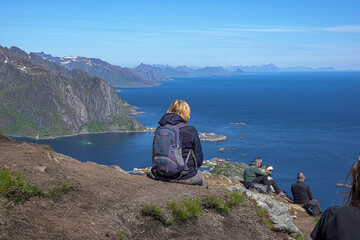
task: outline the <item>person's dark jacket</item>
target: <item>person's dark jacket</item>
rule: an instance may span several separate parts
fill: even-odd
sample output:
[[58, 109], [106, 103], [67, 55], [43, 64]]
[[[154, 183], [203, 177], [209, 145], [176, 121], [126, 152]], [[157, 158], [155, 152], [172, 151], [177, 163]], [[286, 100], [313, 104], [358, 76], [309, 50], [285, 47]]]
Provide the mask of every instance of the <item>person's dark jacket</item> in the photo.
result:
[[310, 235], [313, 240], [324, 240], [322, 239], [331, 240], [349, 240], [360, 239], [360, 229], [359, 225], [360, 219], [360, 209], [352, 206], [347, 206], [343, 207], [331, 207], [326, 210], [323, 214]]
[[293, 195], [294, 201], [294, 203], [299, 204], [303, 204], [307, 203], [314, 198], [313, 197], [313, 196], [309, 186], [303, 182], [301, 181], [297, 181], [296, 183], [292, 184], [291, 189]]
[[[198, 134], [197, 130], [193, 126], [187, 125], [180, 129], [180, 135], [182, 143], [182, 154], [184, 161], [185, 161], [191, 149], [193, 149], [196, 157], [198, 167], [202, 166], [203, 160], [203, 155], [202, 148]], [[175, 125], [181, 122], [185, 122], [182, 117], [176, 114], [172, 113], [166, 113], [159, 122], [160, 126], [169, 125]], [[187, 164], [190, 171], [186, 175], [181, 177], [180, 180], [187, 179], [192, 177], [196, 175], [196, 171], [195, 164], [192, 154], [191, 153]]]

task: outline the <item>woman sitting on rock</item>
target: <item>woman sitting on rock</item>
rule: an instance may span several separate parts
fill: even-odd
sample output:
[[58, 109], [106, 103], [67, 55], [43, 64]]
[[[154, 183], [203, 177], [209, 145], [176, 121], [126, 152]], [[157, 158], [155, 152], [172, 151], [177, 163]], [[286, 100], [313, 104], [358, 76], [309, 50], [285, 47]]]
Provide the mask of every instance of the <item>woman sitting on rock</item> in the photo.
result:
[[344, 240], [360, 239], [360, 171], [360, 154], [358, 160], [352, 167], [345, 182], [346, 183], [351, 174], [352, 180], [349, 196], [347, 201], [346, 206], [340, 207], [331, 207], [326, 210], [321, 217], [311, 234], [311, 238], [317, 240], [327, 240], [331, 239]]
[[153, 166], [151, 171], [156, 180], [171, 182], [175, 182], [192, 185], [198, 185], [205, 186], [205, 179], [202, 173], [197, 169], [203, 164], [203, 154], [201, 145], [197, 130], [192, 126], [186, 124], [190, 118], [190, 106], [183, 100], [175, 100], [171, 105], [164, 116], [159, 121], [160, 126], [156, 129], [153, 144]]

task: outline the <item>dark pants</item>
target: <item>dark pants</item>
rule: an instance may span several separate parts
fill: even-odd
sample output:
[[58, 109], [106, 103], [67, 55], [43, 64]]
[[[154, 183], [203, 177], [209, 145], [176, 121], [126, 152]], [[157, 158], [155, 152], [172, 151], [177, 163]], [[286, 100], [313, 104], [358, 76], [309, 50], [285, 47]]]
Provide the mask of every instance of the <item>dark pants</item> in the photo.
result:
[[276, 194], [279, 194], [281, 191], [278, 185], [275, 181], [271, 176], [262, 176], [262, 175], [257, 177], [252, 181], [255, 183], [257, 183], [262, 184], [267, 186], [269, 190], [271, 189], [270, 186], [273, 186], [274, 189]]
[[309, 201], [308, 204], [314, 205], [319, 207], [319, 208], [322, 212], [322, 209], [321, 209], [319, 201], [317, 199], [313, 199]]

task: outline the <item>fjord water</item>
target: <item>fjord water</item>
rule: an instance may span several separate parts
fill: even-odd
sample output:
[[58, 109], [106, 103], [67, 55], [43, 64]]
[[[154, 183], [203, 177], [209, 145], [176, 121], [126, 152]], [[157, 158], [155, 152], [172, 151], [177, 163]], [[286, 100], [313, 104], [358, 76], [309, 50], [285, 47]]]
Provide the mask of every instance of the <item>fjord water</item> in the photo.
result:
[[[247, 74], [230, 77], [178, 78], [174, 81], [164, 82], [161, 86], [148, 88], [122, 89], [119, 95], [131, 104], [142, 108], [146, 114], [135, 117], [146, 126], [156, 127], [158, 121], [166, 111], [172, 101], [176, 99], [185, 99], [191, 107], [191, 116], [189, 124], [195, 126], [199, 132], [213, 132], [227, 136], [229, 140], [222, 142], [202, 142], [205, 159], [210, 159], [216, 157], [229, 158], [233, 161], [249, 163], [256, 157], [262, 157], [264, 166], [271, 163], [274, 167], [273, 176], [282, 189], [290, 193], [290, 185], [296, 181], [297, 172], [303, 172], [315, 198], [319, 199], [323, 208], [340, 204], [342, 188], [336, 187], [335, 183], [344, 181], [351, 165], [356, 162], [360, 149], [360, 72], [299, 72], [295, 73], [269, 73]], [[49, 144], [57, 151], [73, 157], [81, 161], [91, 161], [108, 165], [118, 165], [126, 170], [131, 170], [135, 167], [151, 166], [151, 150], [153, 133], [111, 133], [86, 135], [48, 140], [39, 140], [38, 142]], [[247, 125], [230, 125], [229, 122], [243, 122]], [[219, 153], [218, 148], [236, 148]]]

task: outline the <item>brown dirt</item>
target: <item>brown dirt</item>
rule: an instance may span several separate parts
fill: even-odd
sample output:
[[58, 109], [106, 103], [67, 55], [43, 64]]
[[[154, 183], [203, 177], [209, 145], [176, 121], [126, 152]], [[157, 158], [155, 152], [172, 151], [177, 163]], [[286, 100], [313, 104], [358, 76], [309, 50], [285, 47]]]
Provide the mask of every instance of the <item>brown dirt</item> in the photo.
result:
[[262, 224], [254, 209], [244, 205], [235, 206], [227, 215], [221, 215], [212, 210], [204, 211], [198, 220], [175, 224], [168, 227], [150, 217], [140, 215], [140, 209], [144, 203], [153, 203], [166, 208], [168, 201], [174, 200], [179, 201], [189, 197], [203, 196], [212, 194], [224, 196], [226, 183], [221, 187], [217, 186], [217, 182], [221, 183], [223, 179], [217, 180], [209, 180], [209, 188], [161, 182], [149, 179], [144, 176], [131, 176], [116, 166], [105, 166], [90, 162], [83, 163], [64, 155], [54, 152], [48, 146], [22, 142], [10, 141], [0, 135], [0, 167], [7, 167], [15, 171], [20, 170], [25, 178], [46, 191], [65, 182], [73, 186], [72, 190], [64, 195], [57, 201], [49, 199], [35, 197], [21, 204], [13, 205], [4, 197], [0, 196], [0, 239], [119, 239], [118, 232], [126, 233], [129, 239], [288, 239], [287, 235], [271, 231]]

